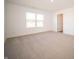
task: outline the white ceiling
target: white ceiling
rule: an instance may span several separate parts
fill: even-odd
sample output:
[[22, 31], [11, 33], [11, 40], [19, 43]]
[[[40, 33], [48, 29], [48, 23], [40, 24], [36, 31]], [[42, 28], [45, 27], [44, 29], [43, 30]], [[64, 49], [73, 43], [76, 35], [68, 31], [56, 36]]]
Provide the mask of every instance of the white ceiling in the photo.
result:
[[74, 6], [74, 0], [55, 0], [52, 2], [49, 0], [6, 0], [9, 2], [15, 3], [20, 5], [29, 6], [30, 7], [39, 9], [44, 10], [53, 11], [62, 9], [69, 8]]

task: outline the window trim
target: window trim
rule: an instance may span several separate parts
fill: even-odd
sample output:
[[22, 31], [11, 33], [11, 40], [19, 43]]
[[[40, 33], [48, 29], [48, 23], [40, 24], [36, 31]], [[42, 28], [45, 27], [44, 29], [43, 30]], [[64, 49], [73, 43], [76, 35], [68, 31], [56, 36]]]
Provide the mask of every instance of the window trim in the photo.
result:
[[[34, 13], [35, 15], [35, 20], [30, 20], [26, 19], [26, 27], [29, 28], [43, 28], [44, 27], [44, 17], [43, 19], [43, 20], [37, 20], [37, 16], [39, 15], [43, 15], [43, 18], [44, 16], [44, 14], [40, 13], [28, 12], [26, 12], [26, 14], [29, 13]], [[27, 27], [27, 21], [29, 21], [33, 22], [31, 21], [35, 22], [35, 26], [33, 27]], [[38, 27], [37, 23], [38, 21], [43, 22], [43, 26], [39, 27]], [[27, 14], [26, 17], [27, 19]]]

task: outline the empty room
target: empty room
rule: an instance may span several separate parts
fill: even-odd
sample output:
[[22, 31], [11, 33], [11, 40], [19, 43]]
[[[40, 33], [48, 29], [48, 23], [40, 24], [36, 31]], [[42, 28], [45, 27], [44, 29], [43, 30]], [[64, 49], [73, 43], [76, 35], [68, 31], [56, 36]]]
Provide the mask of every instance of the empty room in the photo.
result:
[[4, 52], [4, 58], [7, 59], [74, 59], [74, 0], [4, 0], [5, 16], [4, 14], [5, 18], [5, 35]]

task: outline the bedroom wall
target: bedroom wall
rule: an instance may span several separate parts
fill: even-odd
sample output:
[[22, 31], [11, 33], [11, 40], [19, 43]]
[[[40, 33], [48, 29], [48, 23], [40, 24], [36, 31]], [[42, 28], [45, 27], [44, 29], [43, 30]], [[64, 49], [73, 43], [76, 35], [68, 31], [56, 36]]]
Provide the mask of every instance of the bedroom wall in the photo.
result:
[[[57, 31], [57, 14], [63, 13], [64, 15], [64, 24], [63, 27], [64, 25], [64, 30], [63, 30], [65, 34], [68, 34], [73, 35], [74, 33], [74, 17], [73, 8], [70, 8], [66, 9], [53, 12], [39, 10], [39, 9], [25, 7], [21, 5], [16, 4], [7, 2], [6, 5], [6, 18], [5, 23], [6, 21], [5, 26], [5, 36], [6, 38], [18, 36], [30, 34], [39, 32], [50, 31], [50, 30], [58, 32]], [[45, 26], [42, 28], [26, 28], [26, 21], [25, 16], [26, 18], [25, 13], [27, 12], [31, 11], [29, 12], [41, 13], [45, 15], [45, 19], [44, 24]]]
[[[51, 24], [52, 14], [51, 16], [52, 13], [47, 11], [43, 11], [32, 8], [25, 7], [21, 5], [16, 4], [7, 2], [6, 7], [7, 8], [6, 13], [7, 14], [6, 17], [7, 17], [6, 20], [6, 31], [5, 35], [6, 33], [6, 38], [18, 36], [30, 34], [40, 32], [47, 31], [51, 30]], [[32, 12], [44, 14], [45, 18], [44, 23], [44, 27], [42, 28], [26, 28], [26, 18], [25, 20], [26, 16], [25, 17], [26, 12], [30, 12], [29, 11]]]
[[53, 24], [52, 22], [53, 26], [52, 26], [54, 31], [57, 31], [57, 14], [61, 14], [62, 12], [63, 16], [63, 32], [66, 34], [74, 35], [74, 8], [67, 8], [69, 9], [60, 10], [53, 13]]
[[5, 27], [4, 32], [4, 43], [6, 39], [6, 31], [7, 33], [6, 28], [7, 26], [6, 25], [7, 13], [6, 14], [7, 11], [6, 0], [4, 0], [4, 14], [5, 12], [4, 17], [4, 21], [5, 19], [4, 24]]

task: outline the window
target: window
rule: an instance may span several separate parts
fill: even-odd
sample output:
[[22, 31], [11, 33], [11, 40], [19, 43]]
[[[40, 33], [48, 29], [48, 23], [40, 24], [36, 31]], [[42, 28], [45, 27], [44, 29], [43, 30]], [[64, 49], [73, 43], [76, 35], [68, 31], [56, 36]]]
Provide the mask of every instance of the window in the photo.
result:
[[31, 13], [29, 12], [27, 13], [26, 14], [26, 26], [29, 27], [35, 27], [35, 13]]
[[43, 23], [44, 19], [44, 15], [40, 14], [36, 14], [31, 12], [27, 12], [26, 15], [26, 25], [28, 28], [37, 27], [43, 27], [45, 25]]
[[44, 16], [40, 14], [37, 14], [37, 27], [43, 27], [43, 24]]

